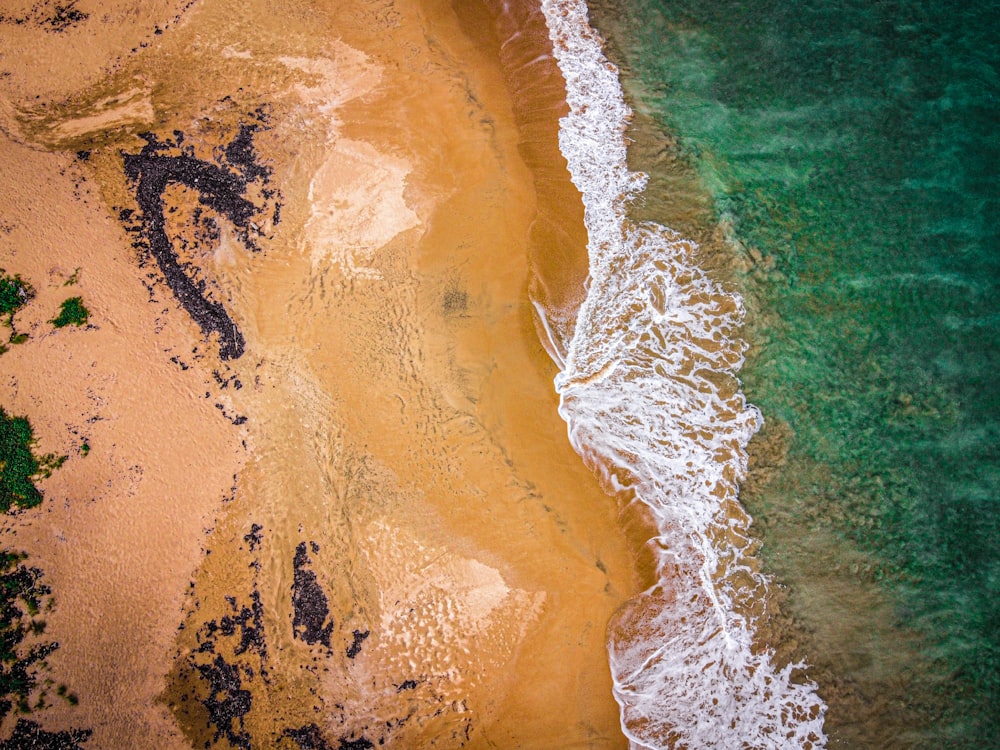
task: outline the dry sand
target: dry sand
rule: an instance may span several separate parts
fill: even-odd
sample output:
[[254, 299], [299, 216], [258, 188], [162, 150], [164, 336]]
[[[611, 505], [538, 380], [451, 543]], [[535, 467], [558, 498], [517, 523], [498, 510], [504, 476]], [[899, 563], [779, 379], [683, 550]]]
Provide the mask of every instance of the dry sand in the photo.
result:
[[[505, 17], [474, 2], [415, 1], [142, 3], [81, 0], [75, 7], [90, 16], [57, 33], [39, 16], [23, 24], [0, 23], [0, 266], [31, 281], [39, 294], [14, 320], [31, 338], [0, 357], [0, 405], [33, 421], [40, 449], [69, 455], [66, 464], [43, 482], [44, 504], [5, 519], [6, 546], [27, 551], [57, 599], [44, 638], [59, 641], [47, 674], [80, 696], [32, 715], [49, 729], [92, 728], [91, 748], [331, 747], [362, 738], [387, 747], [623, 747], [605, 652], [605, 623], [638, 583], [614, 506], [568, 445], [551, 383], [556, 369], [539, 342], [528, 294], [569, 311], [555, 321], [564, 333], [584, 275], [582, 211], [554, 141], [562, 97], [537, 16], [516, 5]], [[260, 250], [247, 249], [246, 234], [180, 183], [164, 190], [165, 229], [189, 273], [222, 305], [245, 339], [245, 354], [227, 361], [177, 301], [153, 260], [132, 245], [137, 202], [121, 157], [142, 150], [138, 132], [185, 138], [163, 152], [219, 165], [242, 124], [255, 123], [255, 154], [273, 173], [247, 193], [263, 210], [250, 231]], [[91, 309], [90, 326], [54, 330], [47, 321], [74, 294]]]

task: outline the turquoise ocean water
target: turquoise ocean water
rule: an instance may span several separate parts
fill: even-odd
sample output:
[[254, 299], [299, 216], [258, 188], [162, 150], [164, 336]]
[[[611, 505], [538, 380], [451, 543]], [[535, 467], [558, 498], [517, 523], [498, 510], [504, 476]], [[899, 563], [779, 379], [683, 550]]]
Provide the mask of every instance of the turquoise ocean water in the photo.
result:
[[750, 352], [741, 376], [747, 397], [763, 411], [765, 426], [751, 445], [751, 473], [741, 496], [764, 543], [760, 557], [784, 591], [762, 636], [785, 658], [805, 659], [828, 707], [826, 724], [830, 747], [1000, 747], [1000, 175], [1000, 4], [992, 2], [813, 0], [797, 3], [673, 0], [594, 0], [591, 19], [606, 37], [635, 110], [665, 136], [656, 148], [635, 148], [640, 170], [677, 169], [690, 179], [651, 174], [666, 225], [700, 202], [710, 207], [699, 220], [725, 228], [736, 261], [727, 282], [745, 297]]

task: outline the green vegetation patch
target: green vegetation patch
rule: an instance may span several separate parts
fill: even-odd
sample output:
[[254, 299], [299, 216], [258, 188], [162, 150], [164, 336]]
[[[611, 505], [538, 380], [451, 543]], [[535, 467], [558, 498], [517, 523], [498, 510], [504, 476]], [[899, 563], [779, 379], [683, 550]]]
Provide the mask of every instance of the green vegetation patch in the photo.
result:
[[89, 316], [89, 312], [83, 304], [81, 297], [71, 297], [63, 302], [61, 308], [59, 315], [51, 321], [56, 328], [60, 328], [69, 325], [73, 325], [80, 326], [86, 324]]
[[0, 315], [6, 315], [9, 326], [12, 314], [28, 303], [35, 295], [34, 290], [29, 283], [20, 278], [16, 273], [13, 277], [6, 275], [4, 269], [0, 269]]
[[26, 418], [8, 415], [0, 406], [0, 512], [6, 513], [13, 507], [28, 508], [36, 506], [41, 502], [42, 496], [33, 481], [36, 477], [47, 477], [66, 460], [66, 456], [57, 456], [51, 453], [37, 458], [31, 450], [34, 439], [32, 428]]
[[[0, 269], [0, 322], [12, 329], [9, 339], [10, 343], [17, 344], [23, 343], [28, 338], [27, 334], [13, 332], [13, 317], [15, 312], [25, 305], [35, 296], [35, 292], [29, 283], [25, 281], [18, 275], [10, 276], [5, 273], [4, 269]], [[9, 349], [6, 345], [0, 343], [0, 355]]]

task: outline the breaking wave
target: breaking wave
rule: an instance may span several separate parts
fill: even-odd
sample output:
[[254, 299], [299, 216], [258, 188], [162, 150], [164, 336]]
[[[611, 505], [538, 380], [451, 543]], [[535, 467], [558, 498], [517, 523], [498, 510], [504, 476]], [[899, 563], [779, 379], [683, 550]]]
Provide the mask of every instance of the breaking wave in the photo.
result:
[[560, 147], [583, 198], [589, 241], [589, 286], [555, 383], [572, 444], [608, 488], [626, 499], [626, 511], [644, 516], [656, 530], [649, 544], [656, 562], [657, 583], [627, 603], [610, 623], [608, 644], [615, 696], [621, 707], [622, 727], [633, 748], [818, 748], [826, 745], [823, 723], [825, 707], [813, 684], [793, 682], [792, 673], [803, 665], [775, 666], [771, 651], [754, 643], [755, 624], [764, 612], [767, 583], [752, 554], [755, 545], [747, 530], [750, 520], [736, 498], [747, 467], [746, 445], [761, 423], [759, 411], [747, 404], [735, 376], [743, 361], [744, 343], [738, 338], [743, 312], [741, 299], [707, 277], [693, 262], [694, 244], [664, 226], [629, 221], [625, 208], [645, 187], [645, 176], [628, 171], [624, 132], [630, 116], [614, 66], [606, 59], [583, 0], [545, 0], [542, 4], [558, 64], [565, 78], [570, 114], [560, 121]]

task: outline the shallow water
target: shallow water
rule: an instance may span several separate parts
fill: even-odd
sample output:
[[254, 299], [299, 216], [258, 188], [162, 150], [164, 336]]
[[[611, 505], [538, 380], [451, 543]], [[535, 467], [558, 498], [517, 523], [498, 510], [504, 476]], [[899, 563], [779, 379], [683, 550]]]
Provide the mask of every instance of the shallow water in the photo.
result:
[[[812, 2], [797, 4], [630, 0], [591, 3], [597, 25], [611, 40], [610, 54], [622, 63], [625, 88], [654, 126], [670, 134], [658, 151], [649, 148], [650, 134], [633, 130], [646, 170], [662, 165], [695, 173], [685, 185], [707, 196], [712, 209], [701, 214], [724, 227], [743, 272], [734, 277], [748, 308], [749, 359], [741, 374], [749, 400], [761, 408], [766, 425], [751, 447], [751, 473], [741, 495], [764, 541], [764, 567], [788, 587], [783, 617], [772, 619], [768, 639], [785, 657], [805, 658], [829, 708], [826, 725], [832, 747], [984, 747], [995, 742], [1000, 691], [1000, 555], [998, 510], [1000, 387], [993, 376], [1000, 356], [996, 214], [998, 8], [925, 0], [916, 3]], [[697, 195], [657, 195], [664, 221], [690, 221]], [[653, 175], [652, 188], [679, 184]]]

